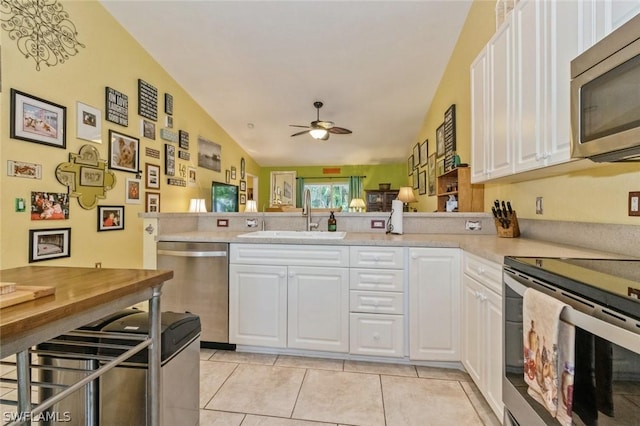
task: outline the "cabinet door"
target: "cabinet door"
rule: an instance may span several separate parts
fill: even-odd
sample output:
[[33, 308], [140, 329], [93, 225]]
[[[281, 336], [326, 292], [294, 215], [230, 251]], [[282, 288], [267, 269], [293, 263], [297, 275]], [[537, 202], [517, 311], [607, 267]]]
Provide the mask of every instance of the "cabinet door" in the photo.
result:
[[412, 248], [410, 252], [409, 281], [410, 345], [410, 358], [417, 360], [452, 361], [460, 361], [460, 318], [460, 249]]
[[481, 302], [482, 286], [473, 279], [466, 275], [463, 275], [462, 294], [462, 313], [461, 317], [462, 327], [462, 363], [474, 382], [480, 386], [482, 381], [483, 373], [483, 369], [482, 365], [484, 358], [482, 351], [483, 342], [482, 329], [482, 322], [483, 316]]
[[482, 182], [487, 179], [488, 168], [487, 163], [488, 139], [488, 105], [489, 101], [488, 72], [488, 51], [485, 47], [480, 53], [471, 66], [470, 74], [471, 88], [471, 183]]
[[368, 314], [363, 313], [351, 313], [350, 328], [350, 353], [355, 354], [378, 356], [403, 357], [403, 338], [404, 335], [403, 330], [404, 317], [400, 315]]
[[347, 268], [327, 268], [301, 267], [289, 267], [288, 282], [288, 347], [294, 348], [338, 352], [349, 352], [349, 273]]
[[283, 266], [259, 266], [230, 264], [229, 269], [229, 343], [284, 348], [286, 344], [287, 310], [287, 268]]
[[498, 418], [503, 418], [503, 414], [504, 406], [502, 400], [503, 351], [503, 340], [502, 329], [503, 325], [502, 304], [502, 297], [488, 289], [484, 289], [482, 301], [485, 314], [483, 339], [485, 347], [486, 364], [484, 386], [486, 399]]

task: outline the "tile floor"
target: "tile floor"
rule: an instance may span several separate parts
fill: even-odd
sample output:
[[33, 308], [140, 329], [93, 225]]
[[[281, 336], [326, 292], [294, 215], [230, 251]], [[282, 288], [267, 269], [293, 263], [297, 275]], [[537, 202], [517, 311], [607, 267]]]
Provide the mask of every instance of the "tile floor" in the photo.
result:
[[445, 425], [499, 425], [500, 423], [466, 373], [456, 370], [405, 365], [221, 351], [201, 349], [200, 410], [200, 425], [259, 426], [361, 425], [366, 426]]
[[[458, 370], [394, 364], [222, 351], [202, 349], [200, 353], [200, 426], [281, 426], [348, 425], [377, 426], [444, 425], [448, 426], [501, 425], [467, 374]], [[0, 385], [0, 396], [15, 399], [15, 386]], [[15, 369], [0, 365], [0, 375], [15, 376]], [[1, 406], [3, 412], [12, 408]]]

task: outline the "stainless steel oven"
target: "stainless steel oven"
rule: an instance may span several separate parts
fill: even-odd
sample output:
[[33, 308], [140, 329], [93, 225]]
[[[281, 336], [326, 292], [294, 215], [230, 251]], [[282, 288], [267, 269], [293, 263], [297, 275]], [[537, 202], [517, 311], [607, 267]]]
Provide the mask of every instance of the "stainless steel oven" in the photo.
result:
[[[522, 302], [525, 289], [533, 288], [569, 305], [561, 314], [562, 320], [575, 326], [573, 381], [573, 396], [568, 413], [573, 425], [640, 425], [640, 260], [531, 258], [506, 257], [503, 270], [504, 346], [503, 395], [506, 425], [551, 425], [559, 423], [540, 403], [530, 396], [525, 380], [523, 320]], [[562, 371], [557, 365], [553, 374], [561, 375]]]

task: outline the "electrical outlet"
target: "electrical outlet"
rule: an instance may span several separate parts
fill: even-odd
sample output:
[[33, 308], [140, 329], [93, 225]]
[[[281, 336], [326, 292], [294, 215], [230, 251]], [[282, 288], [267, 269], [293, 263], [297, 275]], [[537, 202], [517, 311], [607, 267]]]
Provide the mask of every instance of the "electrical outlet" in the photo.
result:
[[628, 207], [628, 215], [631, 216], [640, 216], [640, 192], [629, 192]]
[[544, 210], [543, 205], [543, 197], [536, 197], [535, 211], [537, 215], [542, 215]]

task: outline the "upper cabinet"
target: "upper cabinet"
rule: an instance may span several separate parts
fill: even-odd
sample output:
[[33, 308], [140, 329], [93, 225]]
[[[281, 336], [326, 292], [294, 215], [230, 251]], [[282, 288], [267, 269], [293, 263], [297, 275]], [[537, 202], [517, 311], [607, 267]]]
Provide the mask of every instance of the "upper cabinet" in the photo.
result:
[[570, 63], [573, 58], [632, 17], [640, 11], [640, 0], [627, 1], [591, 0], [580, 2], [544, 2], [532, 0], [520, 0], [472, 64], [470, 69], [471, 95], [472, 183], [478, 183], [526, 171], [570, 161]]

